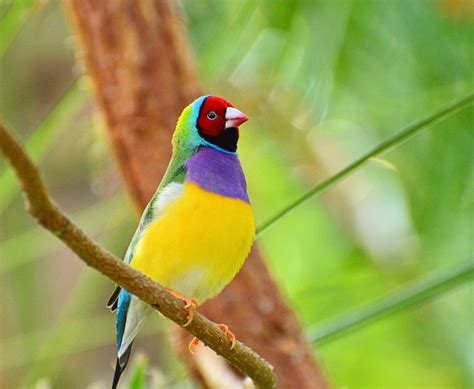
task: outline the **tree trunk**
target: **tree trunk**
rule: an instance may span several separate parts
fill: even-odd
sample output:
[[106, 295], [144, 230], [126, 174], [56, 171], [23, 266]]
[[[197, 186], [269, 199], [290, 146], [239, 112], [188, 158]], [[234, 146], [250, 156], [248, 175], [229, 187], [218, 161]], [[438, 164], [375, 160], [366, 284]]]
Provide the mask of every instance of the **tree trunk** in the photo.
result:
[[[171, 154], [170, 140], [178, 116], [184, 107], [202, 92], [187, 43], [179, 11], [173, 1], [147, 0], [67, 0], [67, 5], [81, 46], [80, 58], [84, 60], [93, 85], [100, 110], [104, 118], [127, 187], [139, 207], [143, 208], [151, 197], [165, 170]], [[228, 324], [237, 337], [271, 362], [276, 370], [281, 388], [323, 388], [327, 385], [313, 358], [294, 314], [288, 307], [262, 260], [255, 246], [242, 271], [220, 296], [205, 304], [200, 310], [214, 321]], [[187, 333], [181, 332], [180, 348], [190, 370], [207, 387], [223, 385], [214, 377], [216, 369], [226, 370], [225, 374], [229, 375], [230, 369], [216, 362], [208, 352], [200, 348], [193, 358], [186, 350]]]

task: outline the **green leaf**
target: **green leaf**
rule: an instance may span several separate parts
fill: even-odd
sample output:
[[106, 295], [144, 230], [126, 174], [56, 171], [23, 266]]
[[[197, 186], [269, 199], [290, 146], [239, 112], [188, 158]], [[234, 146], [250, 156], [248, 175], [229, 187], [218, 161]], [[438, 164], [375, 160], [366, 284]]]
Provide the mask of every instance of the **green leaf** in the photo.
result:
[[401, 144], [419, 133], [427, 127], [441, 122], [466, 108], [474, 102], [474, 93], [468, 96], [427, 117], [399, 131], [350, 164], [328, 179], [314, 186], [304, 194], [276, 213], [258, 226], [256, 232], [257, 236], [295, 208], [313, 196], [319, 196], [348, 176], [370, 159], [392, 148]]
[[313, 342], [320, 344], [336, 339], [338, 337], [365, 326], [388, 316], [425, 303], [455, 288], [474, 280], [474, 257], [466, 262], [453, 268], [429, 275], [389, 295], [370, 305], [350, 311], [327, 323], [319, 326], [309, 331], [309, 339]]

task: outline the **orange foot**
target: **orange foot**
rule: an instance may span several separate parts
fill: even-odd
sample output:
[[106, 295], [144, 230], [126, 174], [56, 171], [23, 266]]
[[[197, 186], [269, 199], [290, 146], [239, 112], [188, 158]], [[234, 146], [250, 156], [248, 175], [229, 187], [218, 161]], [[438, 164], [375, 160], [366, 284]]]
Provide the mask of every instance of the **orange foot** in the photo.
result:
[[198, 345], [200, 342], [198, 338], [194, 337], [193, 338], [189, 344], [188, 347], [189, 351], [193, 356], [194, 354], [194, 347]]
[[196, 308], [198, 304], [196, 300], [192, 298], [188, 298], [173, 290], [168, 288], [166, 288], [167, 291], [184, 302], [185, 304], [184, 308], [189, 310], [188, 311], [187, 320], [185, 324], [182, 326], [184, 327], [188, 326], [192, 321], [194, 316], [194, 311]]
[[231, 345], [230, 350], [232, 350], [235, 346], [236, 342], [236, 338], [232, 331], [231, 331], [227, 325], [223, 324], [218, 324], [219, 327], [225, 334], [231, 342]]
[[[236, 343], [236, 339], [235, 335], [231, 332], [228, 326], [224, 324], [218, 324], [218, 326], [225, 334], [231, 342], [231, 344], [230, 351], [234, 348]], [[191, 341], [188, 346], [190, 353], [194, 355], [194, 347], [198, 345], [200, 341], [199, 340], [198, 338], [194, 337]]]

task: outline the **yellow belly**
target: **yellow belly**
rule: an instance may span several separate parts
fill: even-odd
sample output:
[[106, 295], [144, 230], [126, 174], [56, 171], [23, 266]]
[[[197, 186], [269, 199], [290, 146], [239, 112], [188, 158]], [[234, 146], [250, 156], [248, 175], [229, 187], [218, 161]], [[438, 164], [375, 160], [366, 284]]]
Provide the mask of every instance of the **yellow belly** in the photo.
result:
[[148, 226], [136, 247], [131, 266], [146, 274], [163, 286], [168, 287], [190, 298], [194, 298], [200, 303], [216, 295], [232, 280], [243, 264], [252, 246], [255, 232], [255, 222], [251, 206], [244, 201], [230, 198], [206, 191], [191, 183], [185, 183], [183, 193], [178, 199], [168, 205], [162, 216]]

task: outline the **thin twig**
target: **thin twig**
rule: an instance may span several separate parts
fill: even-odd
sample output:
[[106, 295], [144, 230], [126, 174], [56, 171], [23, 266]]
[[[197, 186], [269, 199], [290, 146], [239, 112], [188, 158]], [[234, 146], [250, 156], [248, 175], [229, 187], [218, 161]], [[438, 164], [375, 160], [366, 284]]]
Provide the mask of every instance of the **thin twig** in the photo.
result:
[[[143, 274], [129, 266], [99, 246], [68, 218], [53, 201], [36, 167], [12, 134], [0, 122], [0, 151], [15, 172], [22, 188], [27, 210], [44, 227], [54, 234], [70, 248], [87, 264], [100, 272], [134, 295], [151, 305], [169, 319], [181, 326], [186, 323], [187, 310], [183, 308], [183, 302], [170, 294], [162, 287]], [[235, 346], [231, 351], [229, 340], [216, 324], [200, 314], [196, 313], [192, 322], [186, 329], [218, 354], [223, 356], [236, 368], [251, 378], [259, 388], [276, 388], [276, 377], [273, 367], [265, 360], [242, 343], [237, 341]]]

